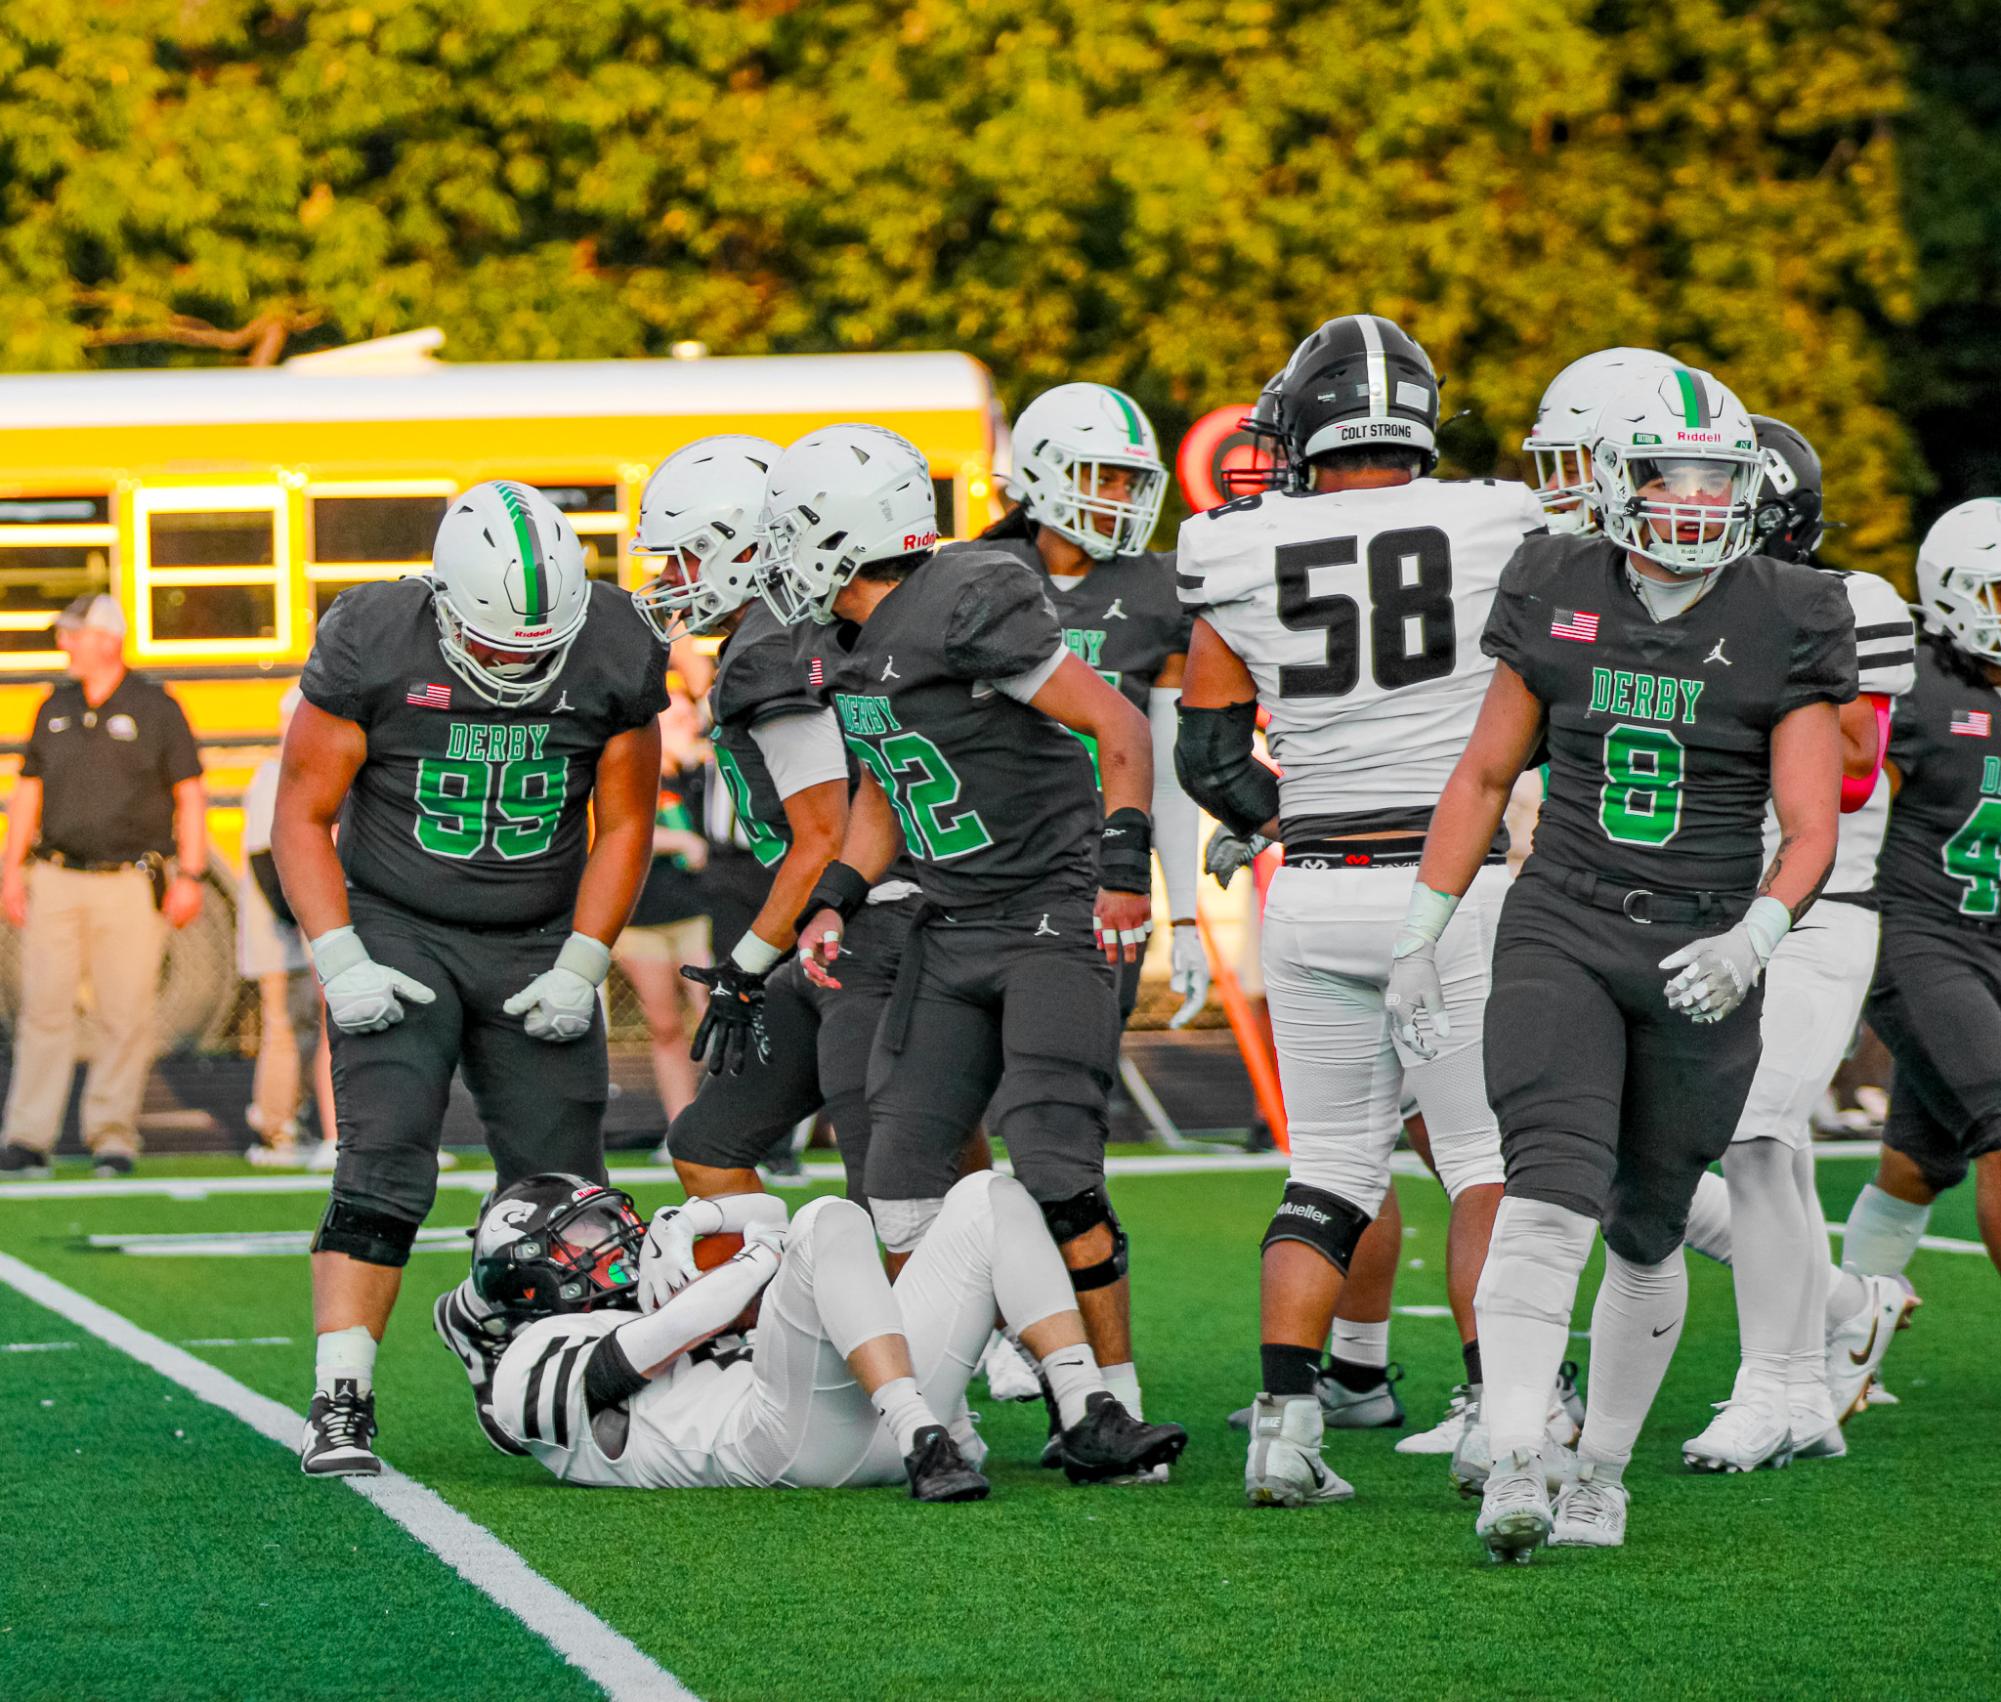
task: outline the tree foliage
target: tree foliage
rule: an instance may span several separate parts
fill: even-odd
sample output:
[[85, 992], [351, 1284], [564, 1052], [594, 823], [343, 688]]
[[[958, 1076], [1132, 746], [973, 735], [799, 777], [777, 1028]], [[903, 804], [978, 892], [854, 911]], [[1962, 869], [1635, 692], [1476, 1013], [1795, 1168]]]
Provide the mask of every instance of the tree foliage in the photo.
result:
[[1652, 344], [1718, 370], [1754, 409], [1791, 418], [1824, 450], [1845, 561], [1887, 568], [1903, 547], [1914, 467], [1886, 373], [1885, 333], [1917, 311], [1891, 125], [1904, 98], [1896, 0], [1597, 0], [1393, 0], [1366, 8], [1274, 0], [542, 0], [374, 0], [352, 5], [216, 0], [41, 0], [0, 14], [0, 353], [15, 368], [254, 357], [440, 323], [457, 358], [631, 356], [696, 336], [722, 353], [960, 346], [988, 361], [1014, 407], [1049, 383], [1084, 375], [1126, 385], [1171, 433], [1203, 409], [1252, 396], [1300, 335], [1329, 314], [1368, 307], [1404, 322], [1446, 374], [1459, 468], [1510, 470], [1542, 386], [1570, 358], [1610, 343]]

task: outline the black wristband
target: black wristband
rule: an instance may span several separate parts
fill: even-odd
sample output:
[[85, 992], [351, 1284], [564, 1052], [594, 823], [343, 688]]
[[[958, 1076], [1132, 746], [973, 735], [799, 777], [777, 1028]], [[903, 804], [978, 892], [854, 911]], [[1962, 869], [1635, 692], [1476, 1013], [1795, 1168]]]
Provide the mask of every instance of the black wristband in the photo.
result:
[[1114, 812], [1105, 820], [1100, 843], [1100, 886], [1107, 890], [1144, 894], [1151, 893], [1151, 825], [1148, 813], [1128, 806]]
[[856, 869], [836, 859], [827, 865], [794, 924], [795, 932], [802, 933], [813, 915], [823, 909], [832, 909], [847, 923], [865, 905], [872, 883]]

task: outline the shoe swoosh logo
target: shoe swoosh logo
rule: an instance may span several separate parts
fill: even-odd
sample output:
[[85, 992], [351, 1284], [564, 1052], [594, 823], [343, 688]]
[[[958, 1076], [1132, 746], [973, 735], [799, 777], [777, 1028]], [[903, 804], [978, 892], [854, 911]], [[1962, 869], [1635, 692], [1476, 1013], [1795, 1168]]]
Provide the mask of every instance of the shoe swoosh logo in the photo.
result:
[[1651, 1334], [1654, 1338], [1658, 1338], [1672, 1330], [1676, 1327], [1674, 1323], [1651, 1330]]
[[1858, 1367], [1866, 1365], [1873, 1352], [1881, 1322], [1879, 1314], [1872, 1322], [1869, 1336], [1862, 1351], [1849, 1350], [1849, 1357], [1852, 1363]]

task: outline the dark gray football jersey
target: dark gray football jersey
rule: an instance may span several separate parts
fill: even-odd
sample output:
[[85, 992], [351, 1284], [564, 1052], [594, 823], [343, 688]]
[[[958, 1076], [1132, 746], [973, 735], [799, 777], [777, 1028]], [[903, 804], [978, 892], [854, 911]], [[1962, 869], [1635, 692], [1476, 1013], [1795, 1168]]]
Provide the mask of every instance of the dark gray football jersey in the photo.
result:
[[561, 673], [541, 700], [518, 709], [500, 709], [479, 698], [449, 669], [440, 648], [429, 580], [420, 576], [350, 587], [321, 618], [299, 686], [308, 702], [364, 728], [368, 751], [341, 813], [337, 850], [350, 885], [440, 921], [484, 927], [534, 927], [570, 912], [588, 849], [588, 805], [600, 752], [612, 736], [644, 725], [666, 707], [666, 653], [622, 590], [594, 583], [585, 625]]
[[845, 627], [827, 653], [836, 708], [847, 743], [880, 781], [896, 812], [926, 897], [949, 913], [1031, 894], [1038, 904], [1095, 892], [1102, 811], [1090, 755], [1062, 725], [990, 685], [1047, 663], [1065, 642], [1039, 576], [1003, 553], [968, 550], [934, 557], [891, 591], [861, 628]]
[[753, 855], [767, 868], [782, 860], [791, 844], [791, 832], [780, 795], [751, 729], [776, 717], [809, 713], [825, 708], [825, 698], [803, 629], [786, 628], [761, 601], [754, 601], [721, 649], [710, 695], [712, 743], [718, 770], [728, 788]]
[[1527, 538], [1504, 569], [1481, 647], [1517, 671], [1546, 708], [1550, 772], [1531, 859], [1588, 871], [1637, 888], [1750, 894], [1763, 873], [1761, 830], [1770, 784], [1770, 731], [1785, 715], [1811, 701], [1847, 702], [1858, 692], [1854, 620], [1840, 582], [1809, 567], [1752, 556], [1723, 568], [1715, 586], [1685, 614], [1654, 623], [1628, 584], [1622, 551], [1599, 537]]
[[1894, 701], [1888, 758], [1901, 777], [1878, 862], [1876, 887], [1890, 928], [1929, 920], [2001, 921], [2001, 695], [1977, 663], [1959, 653], [1942, 636], [1930, 635], [1918, 645], [1915, 689]]

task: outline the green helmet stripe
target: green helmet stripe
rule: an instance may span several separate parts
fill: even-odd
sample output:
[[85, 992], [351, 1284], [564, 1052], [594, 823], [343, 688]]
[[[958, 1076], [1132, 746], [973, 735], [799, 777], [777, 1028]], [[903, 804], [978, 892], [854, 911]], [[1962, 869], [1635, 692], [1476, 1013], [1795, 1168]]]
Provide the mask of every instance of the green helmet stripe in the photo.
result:
[[512, 523], [523, 560], [525, 601], [524, 625], [534, 625], [543, 620], [548, 599], [547, 580], [538, 538], [529, 510], [520, 492], [508, 482], [497, 482], [496, 487]]
[[1130, 442], [1137, 447], [1144, 444], [1144, 426], [1143, 419], [1134, 403], [1123, 393], [1107, 385], [1106, 391], [1114, 400], [1123, 413]]
[[1708, 425], [1706, 399], [1691, 373], [1685, 369], [1676, 368], [1676, 376], [1680, 388], [1686, 424], [1691, 429], [1703, 428]]

